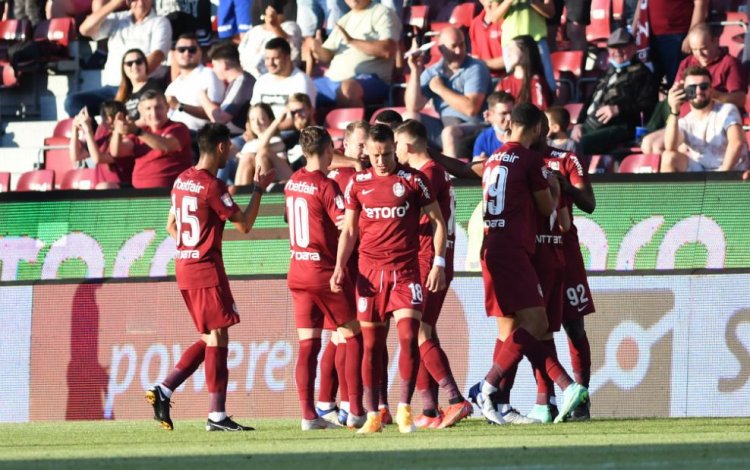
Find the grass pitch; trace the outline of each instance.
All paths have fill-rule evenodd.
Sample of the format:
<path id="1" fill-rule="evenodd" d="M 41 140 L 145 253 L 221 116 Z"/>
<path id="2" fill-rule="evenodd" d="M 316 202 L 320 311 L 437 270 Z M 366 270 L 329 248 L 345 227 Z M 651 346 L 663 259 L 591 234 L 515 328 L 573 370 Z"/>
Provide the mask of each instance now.
<path id="1" fill-rule="evenodd" d="M 308 470 L 319 468 L 451 469 L 456 468 L 526 468 L 547 469 L 593 467 L 662 468 L 750 468 L 750 419 L 683 419 L 605 420 L 557 425 L 491 427 L 475 417 L 443 431 L 423 431 L 410 435 L 401 435 L 395 426 L 390 426 L 380 435 L 357 436 L 345 429 L 302 433 L 296 420 L 237 420 L 256 427 L 258 431 L 243 433 L 207 433 L 203 421 L 175 421 L 175 432 L 163 431 L 155 421 L 68 422 L 21 424 L 0 424 L 0 468 L 104 468 L 109 469 L 142 467 L 161 468 L 262 468 Z"/>

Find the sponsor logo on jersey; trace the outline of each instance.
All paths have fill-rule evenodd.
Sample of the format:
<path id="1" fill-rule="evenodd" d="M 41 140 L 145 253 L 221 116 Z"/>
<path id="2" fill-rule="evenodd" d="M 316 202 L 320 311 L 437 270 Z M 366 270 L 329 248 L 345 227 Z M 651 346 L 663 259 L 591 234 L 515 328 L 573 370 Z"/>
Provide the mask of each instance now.
<path id="1" fill-rule="evenodd" d="M 333 169 L 335 170 L 330 170 L 327 175 L 328 178 L 330 179 L 334 179 L 338 176 L 340 172 L 338 169 Z"/>
<path id="2" fill-rule="evenodd" d="M 198 259 L 199 257 L 199 251 L 197 250 L 178 250 L 177 255 L 177 259 Z"/>
<path id="3" fill-rule="evenodd" d="M 429 190 L 427 186 L 421 178 L 416 178 L 416 181 L 422 191 L 424 195 L 424 197 L 429 199 L 431 198 Z"/>
<path id="4" fill-rule="evenodd" d="M 233 199 L 229 193 L 226 193 L 221 196 L 221 200 L 223 204 L 227 207 L 232 207 L 234 203 Z"/>
<path id="5" fill-rule="evenodd" d="M 393 193 L 396 197 L 400 197 L 404 195 L 405 191 L 405 189 L 404 185 L 399 182 L 396 182 L 393 186 Z"/>
<path id="6" fill-rule="evenodd" d="M 199 183 L 197 183 L 192 180 L 183 181 L 179 178 L 174 182 L 173 188 L 178 190 L 185 191 L 193 193 L 197 193 L 201 192 L 205 187 Z"/>
<path id="7" fill-rule="evenodd" d="M 336 196 L 334 199 L 335 204 L 338 209 L 342 210 L 345 208 L 344 203 L 342 196 Z"/>
<path id="8" fill-rule="evenodd" d="M 412 174 L 409 172 L 403 170 L 399 170 L 397 173 L 397 176 L 406 180 L 406 181 L 410 181 L 412 177 Z"/>
<path id="9" fill-rule="evenodd" d="M 573 161 L 574 164 L 579 175 L 583 176 L 585 173 L 583 168 L 577 156 L 573 155 L 568 156 L 572 162 Z"/>
<path id="10" fill-rule="evenodd" d="M 498 161 L 508 163 L 513 163 L 517 161 L 520 157 L 513 153 L 500 152 L 494 154 L 490 157 L 489 161 Z"/>
<path id="11" fill-rule="evenodd" d="M 314 184 L 310 184 L 306 182 L 296 182 L 289 180 L 285 186 L 285 190 L 295 192 L 313 195 L 318 188 Z"/>
<path id="12" fill-rule="evenodd" d="M 319 252 L 304 252 L 300 251 L 290 250 L 290 258 L 299 261 L 320 261 L 321 259 Z"/>
<path id="13" fill-rule="evenodd" d="M 486 229 L 487 228 L 501 228 L 505 227 L 505 220 L 503 219 L 495 219 L 491 220 L 485 220 L 484 224 Z"/>
<path id="14" fill-rule="evenodd" d="M 368 306 L 368 299 L 363 297 L 358 300 L 358 309 L 360 312 L 364 312 L 367 310 Z"/>
<path id="15" fill-rule="evenodd" d="M 372 173 L 368 171 L 369 172 L 363 173 L 357 173 L 355 178 L 357 182 L 361 182 L 368 181 L 372 179 Z"/>
<path id="16" fill-rule="evenodd" d="M 372 189 L 363 189 L 361 192 L 361 193 L 363 196 L 368 194 L 374 191 L 374 188 L 370 188 Z"/>
<path id="17" fill-rule="evenodd" d="M 536 234 L 536 243 L 541 244 L 558 245 L 562 245 L 563 243 L 562 235 L 556 235 Z"/>
<path id="18" fill-rule="evenodd" d="M 363 205 L 363 209 L 367 218 L 372 219 L 388 219 L 401 218 L 405 217 L 409 208 L 408 200 L 403 206 L 391 207 L 379 207 L 369 208 Z"/>

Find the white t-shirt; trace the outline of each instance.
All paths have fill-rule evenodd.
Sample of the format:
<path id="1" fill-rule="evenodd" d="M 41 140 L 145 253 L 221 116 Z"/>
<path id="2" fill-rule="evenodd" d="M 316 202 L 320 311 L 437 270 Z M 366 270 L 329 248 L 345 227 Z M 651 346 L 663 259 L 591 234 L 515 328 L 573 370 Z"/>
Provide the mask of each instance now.
<path id="1" fill-rule="evenodd" d="M 266 43 L 277 36 L 274 32 L 267 30 L 261 25 L 257 25 L 252 28 L 243 38 L 238 47 L 240 58 L 242 68 L 253 75 L 256 79 L 267 72 L 265 64 L 265 47 Z M 296 65 L 300 65 L 300 53 L 302 38 L 300 27 L 294 21 L 286 21 L 281 24 L 281 29 L 288 35 L 287 39 L 291 48 L 291 60 Z"/>
<path id="2" fill-rule="evenodd" d="M 725 157 L 725 153 L 728 145 L 727 130 L 734 125 L 742 126 L 742 119 L 736 107 L 731 104 L 715 102 L 710 112 L 705 118 L 701 118 L 692 110 L 683 118 L 679 120 L 678 125 L 683 136 L 685 144 L 688 148 L 689 166 L 688 171 L 697 171 L 716 170 L 721 167 Z M 742 154 L 735 169 L 744 169 L 747 161 L 747 147 L 743 146 Z"/>
<path id="3" fill-rule="evenodd" d="M 283 142 L 279 136 L 273 136 L 270 140 L 269 144 L 271 151 L 275 153 L 278 158 L 286 159 L 286 148 Z M 258 151 L 258 138 L 252 140 L 245 143 L 241 149 L 240 154 L 256 154 Z"/>
<path id="4" fill-rule="evenodd" d="M 210 100 L 216 103 L 220 103 L 223 101 L 225 86 L 210 68 L 199 65 L 186 76 L 180 75 L 169 85 L 165 91 L 165 97 L 173 96 L 182 104 L 194 106 L 201 106 L 198 94 L 200 90 L 206 90 L 207 95 Z M 195 117 L 183 111 L 172 110 L 169 116 L 171 120 L 185 124 L 190 130 L 197 131 L 210 121 Z"/>
<path id="5" fill-rule="evenodd" d="M 96 35 L 92 39 L 97 40 L 108 39 L 108 51 L 107 60 L 101 77 L 102 85 L 119 86 L 121 79 L 121 62 L 126 51 L 135 48 L 142 50 L 147 56 L 157 50 L 161 50 L 166 58 L 171 46 L 172 27 L 166 17 L 158 16 L 153 9 L 141 23 L 134 23 L 131 13 L 127 11 L 112 13 L 102 22 Z M 151 76 L 163 76 L 163 70 L 152 71 Z"/>
<path id="6" fill-rule="evenodd" d="M 303 93 L 309 96 L 312 103 L 315 103 L 317 91 L 311 78 L 295 67 L 289 77 L 282 77 L 268 73 L 264 74 L 257 80 L 253 89 L 251 104 L 256 104 L 262 102 L 270 105 L 276 118 L 285 111 L 286 105 L 290 96 L 296 93 Z"/>
<path id="7" fill-rule="evenodd" d="M 376 58 L 365 53 L 354 47 L 344 44 L 342 35 L 336 27 L 322 46 L 333 52 L 334 56 L 326 73 L 327 77 L 334 81 L 341 81 L 349 79 L 361 74 L 374 74 L 384 81 L 390 83 L 394 63 L 394 59 Z M 398 42 L 401 34 L 401 23 L 393 10 L 378 3 L 371 3 L 365 10 L 348 12 L 338 22 L 352 38 L 371 41 L 390 39 Z"/>

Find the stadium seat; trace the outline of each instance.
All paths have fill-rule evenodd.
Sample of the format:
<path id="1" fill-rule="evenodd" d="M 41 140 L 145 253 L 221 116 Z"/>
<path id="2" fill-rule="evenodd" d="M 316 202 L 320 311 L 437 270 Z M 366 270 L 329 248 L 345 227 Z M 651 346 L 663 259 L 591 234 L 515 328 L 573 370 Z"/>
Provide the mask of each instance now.
<path id="1" fill-rule="evenodd" d="M 576 123 L 579 116 L 581 112 L 583 107 L 583 103 L 569 103 L 564 105 L 565 109 L 569 112 L 570 116 L 571 123 Z"/>
<path id="2" fill-rule="evenodd" d="M 551 59 L 554 76 L 558 84 L 567 84 L 570 91 L 570 96 L 573 101 L 579 101 L 577 82 L 581 77 L 584 66 L 585 56 L 583 51 L 572 51 L 556 51 L 551 53 Z M 558 87 L 558 94 L 560 91 L 560 87 Z M 572 74 L 573 79 L 569 78 Z"/>
<path id="3" fill-rule="evenodd" d="M 660 165 L 661 155 L 657 154 L 631 154 L 624 158 L 620 164 L 618 173 L 659 173 Z"/>
<path id="4" fill-rule="evenodd" d="M 67 171 L 65 174 L 60 185 L 60 189 L 65 190 L 86 190 L 95 189 L 97 182 L 96 170 L 89 168 L 81 168 Z"/>
<path id="5" fill-rule="evenodd" d="M 2 71 L 0 89 L 10 88 L 14 87 L 19 86 L 19 78 L 14 69 L 8 62 L 4 64 L 0 64 Z"/>
<path id="6" fill-rule="evenodd" d="M 592 0 L 590 14 L 590 24 L 586 26 L 586 38 L 589 43 L 599 47 L 604 47 L 611 32 L 610 20 L 611 10 L 610 0 Z"/>
<path id="7" fill-rule="evenodd" d="M 11 176 L 10 172 L 0 172 L 0 193 L 9 192 L 10 190 L 10 176 Z"/>
<path id="8" fill-rule="evenodd" d="M 612 0 L 611 7 L 612 8 L 611 13 L 612 19 L 617 22 L 621 22 L 624 18 L 625 0 Z"/>
<path id="9" fill-rule="evenodd" d="M 744 37 L 748 29 L 748 18 L 746 14 L 742 12 L 727 12 L 724 21 L 708 23 L 711 25 L 721 27 L 721 33 L 719 37 L 719 45 L 727 48 L 729 54 L 733 57 L 741 59 L 744 47 Z"/>
<path id="10" fill-rule="evenodd" d="M 429 22 L 429 6 L 425 5 L 413 5 L 404 8 L 403 13 L 403 24 L 417 30 L 422 31 L 426 30 Z"/>
<path id="11" fill-rule="evenodd" d="M 67 145 L 63 146 L 45 147 L 42 150 L 42 168 L 53 171 L 55 174 L 55 180 L 59 186 L 66 173 L 76 168 L 70 158 L 69 150 Z"/>
<path id="12" fill-rule="evenodd" d="M 364 108 L 338 108 L 330 111 L 325 119 L 325 125 L 328 131 L 334 139 L 341 138 L 343 137 L 345 128 L 350 122 L 364 119 L 365 112 Z"/>
<path id="13" fill-rule="evenodd" d="M 68 145 L 70 139 L 73 133 L 73 118 L 66 118 L 59 121 L 56 125 L 53 131 L 53 136 L 45 138 L 44 143 L 45 146 L 55 146 Z"/>
<path id="14" fill-rule="evenodd" d="M 454 26 L 464 30 L 464 32 L 468 31 L 475 15 L 475 1 L 457 4 L 453 9 L 450 18 L 448 22 L 435 22 L 430 25 L 430 31 L 425 35 L 434 36 L 438 35 L 441 30 L 449 26 Z"/>
<path id="15" fill-rule="evenodd" d="M 614 159 L 609 155 L 592 155 L 588 167 L 588 174 L 601 174 L 612 173 L 614 169 Z"/>
<path id="16" fill-rule="evenodd" d="M 0 61 L 4 62 L 8 60 L 8 49 L 11 45 L 28 40 L 32 38 L 32 31 L 30 22 L 26 20 L 7 19 L 9 20 L 0 21 Z"/>
<path id="17" fill-rule="evenodd" d="M 33 170 L 22 174 L 18 181 L 16 188 L 16 191 L 48 191 L 54 189 L 55 173 L 50 170 Z"/>
<path id="18" fill-rule="evenodd" d="M 388 110 L 392 110 L 398 112 L 398 113 L 403 115 L 403 113 L 407 111 L 405 107 L 383 107 L 385 108 L 380 108 L 375 111 L 372 115 L 370 119 L 370 124 L 374 124 L 376 121 L 377 116 L 382 112 Z"/>

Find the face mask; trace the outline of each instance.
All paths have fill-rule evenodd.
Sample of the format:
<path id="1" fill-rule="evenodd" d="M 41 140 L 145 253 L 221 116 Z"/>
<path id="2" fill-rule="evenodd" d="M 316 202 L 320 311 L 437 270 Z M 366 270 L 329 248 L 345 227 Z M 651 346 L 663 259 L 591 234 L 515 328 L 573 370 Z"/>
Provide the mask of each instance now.
<path id="1" fill-rule="evenodd" d="M 496 134 L 499 135 L 504 135 L 504 129 L 498 125 L 493 124 L 492 127 Z"/>
<path id="2" fill-rule="evenodd" d="M 629 66 L 632 63 L 629 60 L 621 63 L 616 63 L 611 59 L 609 59 L 609 64 L 619 71 Z"/>

